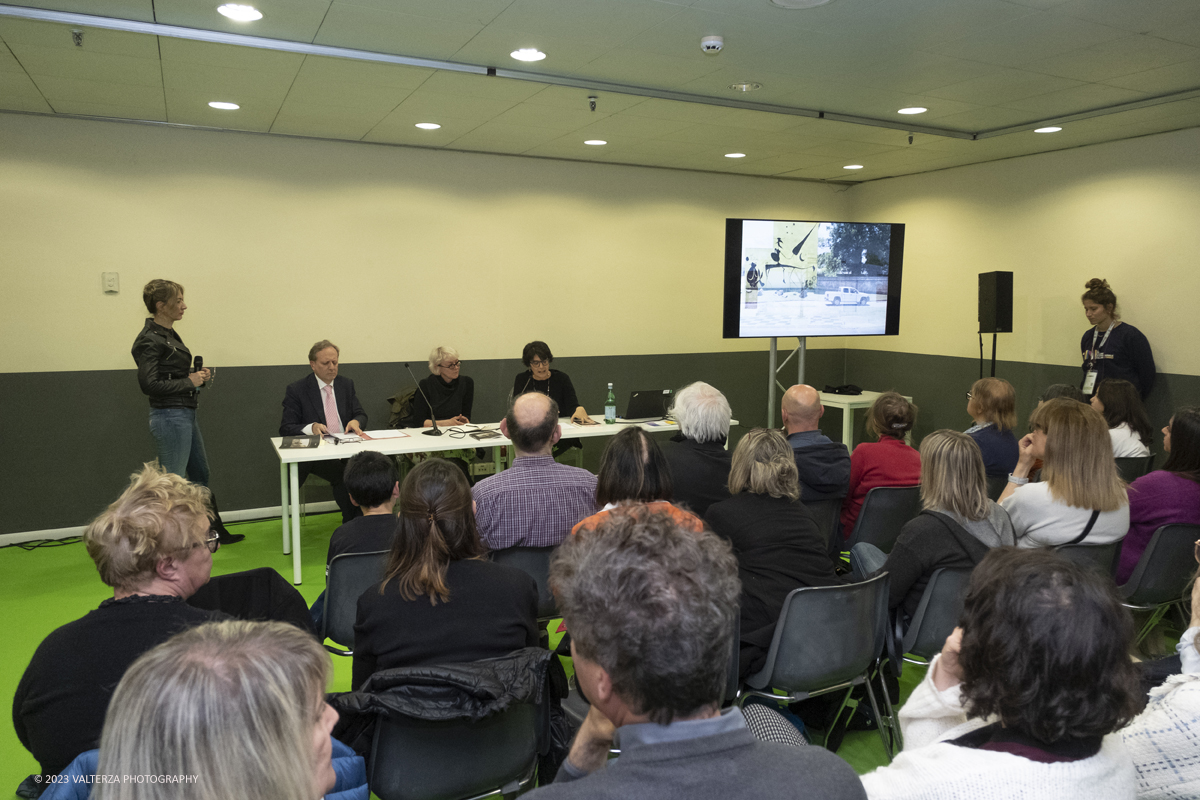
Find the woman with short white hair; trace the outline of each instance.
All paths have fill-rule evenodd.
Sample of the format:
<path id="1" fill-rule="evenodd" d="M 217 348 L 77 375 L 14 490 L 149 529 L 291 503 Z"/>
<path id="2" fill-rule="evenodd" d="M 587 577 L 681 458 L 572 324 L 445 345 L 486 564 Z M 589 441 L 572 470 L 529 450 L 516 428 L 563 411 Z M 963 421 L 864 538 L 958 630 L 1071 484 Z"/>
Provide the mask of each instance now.
<path id="1" fill-rule="evenodd" d="M 474 386 L 472 378 L 461 375 L 461 360 L 457 351 L 453 347 L 437 346 L 430 353 L 428 364 L 431 376 L 419 381 L 420 390 L 414 396 L 410 419 L 413 427 L 431 427 L 435 418 L 439 426 L 446 427 L 469 424 L 473 406 Z"/>
<path id="2" fill-rule="evenodd" d="M 703 516 L 711 504 L 731 497 L 727 485 L 731 464 L 731 453 L 726 447 L 732 417 L 729 402 L 719 390 L 705 382 L 695 382 L 677 391 L 670 412 L 680 426 L 680 433 L 671 438 L 672 445 L 663 449 L 673 477 L 675 501 L 688 507 L 699 516 Z"/>

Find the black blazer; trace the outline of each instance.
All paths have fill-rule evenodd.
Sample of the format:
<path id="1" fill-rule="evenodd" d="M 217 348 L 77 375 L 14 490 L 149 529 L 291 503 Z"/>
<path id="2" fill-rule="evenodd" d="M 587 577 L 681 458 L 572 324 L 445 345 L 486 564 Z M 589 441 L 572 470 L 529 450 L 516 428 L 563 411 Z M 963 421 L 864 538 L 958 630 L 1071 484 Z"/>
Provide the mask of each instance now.
<path id="1" fill-rule="evenodd" d="M 311 374 L 287 386 L 283 403 L 283 413 L 279 436 L 301 435 L 305 426 L 314 423 L 325 424 L 324 406 L 315 374 Z M 365 431 L 367 425 L 367 416 L 357 398 L 353 382 L 339 375 L 333 380 L 334 395 L 339 415 L 344 426 L 356 419 Z"/>

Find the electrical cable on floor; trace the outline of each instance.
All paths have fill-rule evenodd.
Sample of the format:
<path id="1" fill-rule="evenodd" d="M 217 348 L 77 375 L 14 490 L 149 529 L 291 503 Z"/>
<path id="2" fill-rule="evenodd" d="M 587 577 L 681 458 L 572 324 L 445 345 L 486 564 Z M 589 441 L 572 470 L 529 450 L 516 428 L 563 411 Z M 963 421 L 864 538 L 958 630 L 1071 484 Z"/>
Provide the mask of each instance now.
<path id="1" fill-rule="evenodd" d="M 61 539 L 48 539 L 17 543 L 6 545 L 0 545 L 0 549 L 8 547 L 18 547 L 23 550 L 30 551 L 41 548 L 56 547 L 80 543 L 83 539 L 78 536 L 74 536 Z"/>

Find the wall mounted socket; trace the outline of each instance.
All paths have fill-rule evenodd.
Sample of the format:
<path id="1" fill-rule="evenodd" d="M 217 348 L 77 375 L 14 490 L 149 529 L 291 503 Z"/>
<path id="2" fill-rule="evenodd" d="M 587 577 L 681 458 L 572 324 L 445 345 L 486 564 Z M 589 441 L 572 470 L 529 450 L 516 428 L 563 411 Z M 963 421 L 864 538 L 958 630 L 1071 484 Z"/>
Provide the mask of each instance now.
<path id="1" fill-rule="evenodd" d="M 104 293 L 113 294 L 119 293 L 119 273 L 115 272 L 102 272 L 102 288 Z"/>

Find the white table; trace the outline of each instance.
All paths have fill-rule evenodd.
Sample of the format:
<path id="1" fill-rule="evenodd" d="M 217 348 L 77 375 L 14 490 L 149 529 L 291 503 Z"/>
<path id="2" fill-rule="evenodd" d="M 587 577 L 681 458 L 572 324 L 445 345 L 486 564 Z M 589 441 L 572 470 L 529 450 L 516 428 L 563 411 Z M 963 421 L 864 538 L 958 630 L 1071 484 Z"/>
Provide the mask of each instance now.
<path id="1" fill-rule="evenodd" d="M 440 436 L 423 435 L 424 429 L 405 429 L 406 437 L 368 440 L 359 443 L 334 445 L 322 440 L 317 448 L 280 449 L 282 437 L 272 437 L 271 443 L 280 461 L 281 512 L 283 553 L 293 556 L 294 583 L 299 585 L 302 581 L 300 538 L 300 514 L 298 468 L 301 463 L 334 459 L 347 459 L 360 452 L 374 451 L 389 455 L 432 453 L 479 447 L 492 448 L 498 472 L 502 467 L 498 447 L 512 445 L 511 440 L 501 435 L 496 438 L 477 440 L 468 436 L 460 438 L 444 433 Z M 679 430 L 674 423 L 618 420 L 618 424 L 576 425 L 567 418 L 561 418 L 562 438 L 587 438 L 612 436 L 631 424 L 651 432 Z M 471 430 L 485 429 L 498 431 L 498 424 L 463 426 Z"/>
<path id="2" fill-rule="evenodd" d="M 864 390 L 860 395 L 844 395 L 819 392 L 820 403 L 827 408 L 837 408 L 843 411 L 842 435 L 841 442 L 846 445 L 848 450 L 853 450 L 853 432 L 854 410 L 868 408 L 884 393 Z M 911 397 L 905 396 L 905 399 L 911 401 Z"/>

